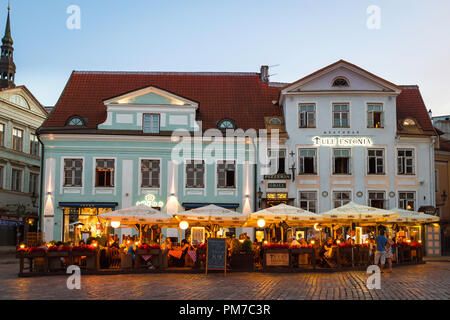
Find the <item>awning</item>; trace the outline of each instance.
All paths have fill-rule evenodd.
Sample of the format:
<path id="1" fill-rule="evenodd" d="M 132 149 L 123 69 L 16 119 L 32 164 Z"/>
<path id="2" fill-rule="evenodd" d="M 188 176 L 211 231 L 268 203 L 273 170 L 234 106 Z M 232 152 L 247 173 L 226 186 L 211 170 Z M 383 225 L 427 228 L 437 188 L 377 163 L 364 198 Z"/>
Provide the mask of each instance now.
<path id="1" fill-rule="evenodd" d="M 59 206 L 62 207 L 70 207 L 75 208 L 73 207 L 92 208 L 114 208 L 119 205 L 118 204 L 117 202 L 59 202 Z"/>
<path id="2" fill-rule="evenodd" d="M 182 206 L 187 209 L 191 209 L 203 207 L 209 205 L 216 205 L 216 206 L 228 209 L 235 209 L 239 207 L 239 204 L 235 203 L 182 203 Z"/>

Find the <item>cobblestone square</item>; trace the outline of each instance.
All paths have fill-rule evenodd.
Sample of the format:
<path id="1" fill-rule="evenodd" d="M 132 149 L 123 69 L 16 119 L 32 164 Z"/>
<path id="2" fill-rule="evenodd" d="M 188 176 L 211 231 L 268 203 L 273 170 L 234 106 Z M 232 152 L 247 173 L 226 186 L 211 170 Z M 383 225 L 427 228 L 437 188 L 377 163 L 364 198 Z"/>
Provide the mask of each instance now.
<path id="1" fill-rule="evenodd" d="M 326 299 L 349 300 L 410 300 L 415 299 L 426 300 L 433 299 L 450 300 L 450 262 L 429 262 L 423 265 L 394 267 L 393 273 L 383 273 L 381 279 L 381 290 L 369 290 L 366 286 L 366 281 L 369 275 L 362 271 L 349 271 L 330 273 L 297 273 L 293 274 L 267 273 L 230 273 L 225 276 L 219 273 L 211 274 L 147 274 L 97 275 L 81 276 L 81 290 L 69 290 L 66 286 L 67 276 L 57 276 L 22 278 L 17 277 L 18 264 L 0 264 L 0 299 L 62 299 L 66 300 L 95 299 L 107 300 L 112 299 L 181 299 L 204 300 L 216 299 L 221 300 L 270 300 L 274 299 L 303 300 L 321 300 Z"/>

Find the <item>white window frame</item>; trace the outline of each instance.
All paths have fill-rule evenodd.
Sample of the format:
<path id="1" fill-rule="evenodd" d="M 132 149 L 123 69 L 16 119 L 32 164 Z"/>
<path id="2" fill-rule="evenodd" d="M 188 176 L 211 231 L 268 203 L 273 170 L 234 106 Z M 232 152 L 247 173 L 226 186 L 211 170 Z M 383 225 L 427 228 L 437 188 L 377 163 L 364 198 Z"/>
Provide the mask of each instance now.
<path id="1" fill-rule="evenodd" d="M 118 166 L 119 164 L 116 157 L 103 156 L 105 157 L 93 157 L 92 172 L 92 190 L 94 195 L 96 190 L 113 190 L 114 196 L 116 193 L 116 189 L 119 182 L 117 179 Z M 114 168 L 114 186 L 112 187 L 97 187 L 95 186 L 96 178 L 96 161 L 100 159 L 109 160 L 114 160 L 115 167 Z"/>
<path id="2" fill-rule="evenodd" d="M 39 194 L 39 189 L 40 173 L 33 171 L 29 171 L 28 178 L 28 193 L 32 194 L 31 185 L 31 176 L 33 175 L 37 176 L 37 178 L 35 188 L 36 189 L 35 192 L 36 195 Z"/>
<path id="3" fill-rule="evenodd" d="M 366 148 L 366 175 L 369 176 L 382 176 L 386 175 L 387 168 L 386 161 L 386 149 L 381 147 L 379 147 L 373 146 L 375 147 Z M 370 150 L 376 151 L 381 150 L 383 153 L 383 158 L 382 156 L 383 162 L 383 172 L 381 173 L 369 173 L 370 164 L 369 153 Z M 376 161 L 378 157 L 376 155 L 375 157 L 375 165 L 377 169 L 377 166 Z"/>
<path id="4" fill-rule="evenodd" d="M 12 132 L 11 149 L 18 152 L 23 152 L 24 150 L 24 138 L 25 130 L 21 128 L 15 127 L 13 127 Z M 21 133 L 21 143 L 20 150 L 15 149 L 14 146 L 14 141 L 16 136 L 15 135 L 15 130 L 20 131 Z"/>
<path id="5" fill-rule="evenodd" d="M 336 129 L 345 128 L 350 128 L 350 103 L 348 102 L 333 102 L 331 108 L 331 114 L 332 128 L 338 128 Z M 343 106 L 341 105 L 346 105 L 348 109 L 347 111 L 334 111 L 334 107 L 337 106 Z M 335 126 L 334 119 L 334 114 L 339 112 L 340 126 Z M 342 114 L 345 113 L 347 114 L 347 126 L 342 126 Z"/>
<path id="6" fill-rule="evenodd" d="M 308 190 L 299 190 L 297 191 L 298 203 L 298 207 L 301 208 L 301 198 L 300 194 L 303 193 L 315 193 L 316 197 L 315 202 L 316 200 L 316 209 L 315 213 L 317 214 L 320 212 L 319 203 L 320 203 L 319 198 L 319 191 L 317 190 L 310 189 Z M 310 211 L 310 207 L 309 202 L 311 200 L 308 200 L 308 205 L 306 210 Z"/>
<path id="7" fill-rule="evenodd" d="M 162 182 L 163 164 L 162 158 L 150 157 L 141 157 L 137 160 L 139 161 L 138 166 L 139 170 L 138 171 L 139 191 L 139 194 L 141 194 L 142 190 L 161 190 L 162 186 Z M 159 183 L 159 187 L 142 187 L 142 161 L 144 160 L 155 161 L 159 161 L 160 166 Z"/>
<path id="8" fill-rule="evenodd" d="M 35 156 L 39 156 L 40 154 L 40 144 L 37 136 L 35 132 L 30 132 L 29 137 L 29 142 L 30 154 Z M 33 153 L 33 142 L 35 142 L 36 142 L 37 146 L 37 153 Z M 34 141 L 32 140 L 32 137 L 34 137 L 37 139 Z"/>
<path id="9" fill-rule="evenodd" d="M 336 193 L 349 193 L 350 195 L 350 197 L 349 202 L 353 201 L 353 194 L 352 190 L 346 189 L 333 189 L 331 192 L 331 208 L 338 208 L 334 206 L 335 202 L 335 198 L 334 198 Z M 340 201 L 344 201 L 342 200 L 337 200 Z"/>
<path id="10" fill-rule="evenodd" d="M 269 162 L 269 166 L 271 167 L 272 163 L 272 161 L 276 161 L 277 165 L 277 174 L 279 170 L 278 164 L 279 162 L 279 155 L 281 151 L 284 151 L 285 155 L 284 159 L 284 163 L 285 173 L 287 174 L 288 169 L 288 165 L 287 161 L 288 157 L 287 148 L 283 147 L 284 148 L 278 148 L 278 152 L 277 153 L 278 157 L 276 157 L 272 154 L 272 150 L 277 150 L 274 148 L 275 149 L 268 148 L 267 150 Z"/>
<path id="11" fill-rule="evenodd" d="M 207 164 L 205 160 L 204 159 L 196 158 L 192 158 L 190 159 L 186 159 L 184 160 L 183 173 L 183 184 L 184 190 L 190 190 L 205 191 L 207 187 Z M 204 179 L 203 188 L 187 187 L 187 171 L 186 173 L 187 166 L 187 162 L 191 162 L 189 161 L 203 161 L 204 165 Z"/>
<path id="12" fill-rule="evenodd" d="M 215 164 L 215 169 L 214 167 L 215 173 L 215 185 L 217 190 L 236 190 L 237 188 L 237 181 L 238 183 L 237 175 L 238 167 L 236 159 L 216 159 Z M 234 173 L 234 187 L 219 187 L 218 184 L 219 179 L 218 174 L 218 165 L 220 161 L 230 162 L 234 162 L 234 168 L 235 166 Z"/>
<path id="13" fill-rule="evenodd" d="M 0 122 L 0 126 L 2 126 L 3 127 L 2 136 L 0 140 L 0 147 L 5 147 L 6 145 L 5 136 L 7 127 L 6 123 L 2 122 Z"/>
<path id="14" fill-rule="evenodd" d="M 415 176 L 417 171 L 417 167 L 416 169 L 417 164 L 416 153 L 417 155 L 416 149 L 415 147 L 401 146 L 396 146 L 395 151 L 395 159 L 396 165 L 395 163 L 396 169 L 396 175 L 399 176 L 407 177 L 408 176 Z M 413 163 L 412 167 L 413 173 L 399 173 L 398 158 L 399 158 L 398 153 L 399 150 L 412 150 L 412 154 Z"/>
<path id="15" fill-rule="evenodd" d="M 417 206 L 417 194 L 416 190 L 399 190 L 397 194 L 397 207 L 401 209 L 407 210 L 407 206 L 402 208 L 400 205 L 400 202 L 403 201 L 408 201 L 408 199 L 403 200 L 401 199 L 400 198 L 400 194 L 403 193 L 412 193 L 414 196 L 412 202 L 413 200 L 414 204 L 412 207 L 412 210 L 415 211 Z"/>
<path id="16" fill-rule="evenodd" d="M 297 173 L 298 176 L 305 176 L 312 175 L 317 176 L 319 173 L 319 166 L 318 151 L 319 149 L 318 148 L 310 147 L 300 147 L 302 148 L 297 148 Z M 315 172 L 313 173 L 301 173 L 300 170 L 300 154 L 301 150 L 315 150 L 315 155 L 314 160 L 315 158 L 314 166 Z M 304 169 L 304 165 L 303 163 L 303 167 Z M 304 164 L 304 159 L 303 162 Z"/>
<path id="17" fill-rule="evenodd" d="M 372 193 L 382 193 L 384 194 L 383 199 L 385 206 L 384 210 L 389 210 L 389 201 L 387 191 L 383 189 L 368 189 L 370 190 L 366 190 L 366 203 L 369 207 L 370 205 L 370 201 L 369 194 Z"/>
<path id="18" fill-rule="evenodd" d="M 161 114 L 157 113 L 143 113 L 142 116 L 142 132 L 148 134 L 158 134 L 160 133 L 161 123 Z M 145 118 L 146 116 L 150 116 L 151 117 L 150 124 L 150 130 L 149 132 L 145 132 Z M 153 127 L 153 116 L 156 116 L 158 119 L 158 127 L 156 132 L 154 132 L 152 131 Z"/>
<path id="19" fill-rule="evenodd" d="M 386 124 L 385 113 L 386 112 L 385 108 L 384 103 L 380 102 L 367 102 L 366 105 L 366 127 L 369 129 L 381 129 L 385 128 Z M 381 113 L 380 118 L 381 126 L 379 127 L 375 127 L 374 122 L 373 113 L 376 111 L 369 111 L 369 106 L 371 106 L 372 105 L 380 105 L 382 110 Z M 371 125 L 369 122 L 371 119 Z"/>
<path id="20" fill-rule="evenodd" d="M 352 158 L 353 154 L 352 152 L 352 148 L 339 147 L 337 148 L 330 148 L 331 154 L 331 170 L 332 176 L 342 177 L 343 176 L 352 176 L 353 174 L 353 163 Z M 335 158 L 334 151 L 336 150 L 349 150 L 349 163 L 348 165 L 349 173 L 335 173 Z"/>
<path id="21" fill-rule="evenodd" d="M 11 167 L 11 177 L 10 186 L 10 190 L 16 192 L 24 192 L 24 178 L 25 170 L 21 168 L 15 167 Z M 18 191 L 13 189 L 13 170 L 16 170 L 21 172 L 20 190 Z"/>
<path id="22" fill-rule="evenodd" d="M 78 156 L 72 157 L 68 157 L 66 156 L 61 158 L 61 164 L 62 168 L 61 175 L 62 177 L 61 182 L 61 186 L 64 188 L 82 188 L 84 185 L 84 180 L 85 166 L 86 164 L 84 160 L 84 157 L 76 157 Z M 67 160 L 81 160 L 82 162 L 82 169 L 81 182 L 81 186 L 65 186 L 65 161 Z"/>
<path id="23" fill-rule="evenodd" d="M 317 111 L 316 104 L 314 103 L 299 103 L 298 106 L 298 128 L 303 129 L 312 128 L 316 128 L 317 126 Z M 314 110 L 315 111 L 301 111 L 301 107 L 305 107 L 303 106 L 313 106 Z M 312 113 L 314 117 L 314 124 L 313 126 L 309 126 L 309 114 L 311 114 Z M 305 116 L 306 122 L 306 126 L 302 126 L 301 116 L 303 113 L 306 117 Z"/>

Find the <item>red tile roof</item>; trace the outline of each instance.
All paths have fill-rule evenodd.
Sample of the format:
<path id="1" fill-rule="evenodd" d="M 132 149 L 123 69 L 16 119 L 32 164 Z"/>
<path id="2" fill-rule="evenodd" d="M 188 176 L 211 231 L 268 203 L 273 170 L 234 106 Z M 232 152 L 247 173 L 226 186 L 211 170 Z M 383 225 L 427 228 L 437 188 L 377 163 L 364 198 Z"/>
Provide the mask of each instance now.
<path id="1" fill-rule="evenodd" d="M 264 116 L 281 115 L 282 109 L 271 102 L 278 99 L 279 88 L 270 86 L 266 83 L 261 81 L 259 73 L 186 73 L 164 72 L 78 72 L 74 71 L 71 76 L 63 92 L 49 118 L 42 127 L 63 127 L 70 116 L 77 115 L 87 119 L 87 127 L 93 128 L 106 120 L 106 107 L 103 103 L 104 100 L 132 91 L 150 86 L 154 86 L 199 103 L 198 115 L 197 119 L 203 121 L 203 129 L 214 128 L 218 120 L 225 118 L 230 118 L 236 121 L 238 127 L 245 130 L 251 128 L 259 129 L 264 127 Z"/>
<path id="2" fill-rule="evenodd" d="M 74 71 L 54 109 L 43 126 L 47 128 L 56 127 L 64 127 L 68 119 L 73 115 L 77 115 L 87 119 L 87 127 L 94 128 L 106 120 L 106 108 L 102 101 L 119 95 L 150 86 L 155 86 L 199 103 L 198 120 L 203 120 L 203 129 L 214 128 L 218 119 L 229 118 L 235 120 L 239 128 L 246 130 L 252 128 L 257 129 L 264 128 L 264 116 L 282 115 L 282 109 L 271 102 L 277 100 L 281 88 L 277 86 L 270 86 L 266 83 L 261 81 L 259 73 L 188 73 L 166 72 L 78 72 Z M 436 134 L 418 87 L 414 86 L 401 86 L 402 92 L 397 98 L 397 120 L 400 121 L 408 117 L 413 117 L 418 121 L 422 129 L 428 134 Z"/>
<path id="3" fill-rule="evenodd" d="M 415 118 L 418 122 L 422 130 L 435 134 L 435 131 L 431 120 L 428 113 L 427 109 L 423 100 L 418 86 L 414 85 L 409 85 L 407 86 L 401 86 L 402 92 L 397 97 L 397 121 L 401 122 L 403 120 L 410 117 Z"/>

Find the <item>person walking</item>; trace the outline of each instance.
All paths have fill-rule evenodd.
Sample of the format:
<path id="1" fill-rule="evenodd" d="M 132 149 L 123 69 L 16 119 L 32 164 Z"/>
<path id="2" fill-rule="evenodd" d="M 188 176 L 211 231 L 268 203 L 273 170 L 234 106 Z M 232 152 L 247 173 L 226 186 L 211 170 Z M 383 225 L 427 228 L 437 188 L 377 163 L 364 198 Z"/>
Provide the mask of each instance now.
<path id="1" fill-rule="evenodd" d="M 381 272 L 383 272 L 384 267 L 386 260 L 386 249 L 387 239 L 384 235 L 384 229 L 381 229 L 379 235 L 375 238 L 376 244 L 376 250 L 374 260 L 374 264 L 377 265 L 381 262 Z"/>

